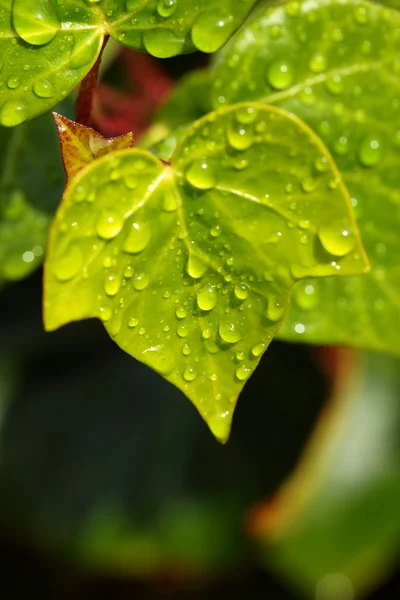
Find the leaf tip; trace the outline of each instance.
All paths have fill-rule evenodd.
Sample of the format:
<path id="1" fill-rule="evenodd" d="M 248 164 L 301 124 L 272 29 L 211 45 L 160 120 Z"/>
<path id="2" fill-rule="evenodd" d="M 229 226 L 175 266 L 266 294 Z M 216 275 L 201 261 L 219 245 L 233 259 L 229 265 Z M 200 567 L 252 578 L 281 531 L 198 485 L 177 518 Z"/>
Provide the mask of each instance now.
<path id="1" fill-rule="evenodd" d="M 228 410 L 224 412 L 215 412 L 211 414 L 202 415 L 206 422 L 212 434 L 213 434 L 217 441 L 224 445 L 228 442 L 230 435 L 232 423 L 233 410 Z"/>

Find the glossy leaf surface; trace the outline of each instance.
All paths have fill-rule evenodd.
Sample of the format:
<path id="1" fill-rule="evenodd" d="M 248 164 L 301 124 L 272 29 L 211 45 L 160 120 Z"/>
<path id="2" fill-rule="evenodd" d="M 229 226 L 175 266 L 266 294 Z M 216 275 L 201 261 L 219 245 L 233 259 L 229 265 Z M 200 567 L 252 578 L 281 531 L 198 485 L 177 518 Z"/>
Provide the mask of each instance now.
<path id="1" fill-rule="evenodd" d="M 294 294 L 292 306 L 280 333 L 283 339 L 317 343 L 342 344 L 400 353 L 400 270 L 399 265 L 400 191 L 400 12 L 370 2 L 325 0 L 318 3 L 291 3 L 274 9 L 262 8 L 222 52 L 216 64 L 213 97 L 214 106 L 245 100 L 256 100 L 284 107 L 304 120 L 323 140 L 332 153 L 352 197 L 363 241 L 372 266 L 370 276 L 301 283 Z"/>
<path id="2" fill-rule="evenodd" d="M 54 0 L 8 0 L 3 2 L 0 11 L 0 126 L 16 126 L 54 106 L 68 95 L 88 72 L 94 63 L 100 51 L 103 41 L 103 31 L 101 14 L 94 3 L 88 3 L 83 0 L 66 0 L 61 3 Z"/>
<path id="3" fill-rule="evenodd" d="M 64 179 L 57 135 L 50 115 L 45 115 L 16 129 L 0 128 L 0 284 L 21 279 L 31 273 L 42 263 L 52 217 L 62 195 L 64 184 Z M 59 110 L 71 114 L 71 103 L 66 101 L 59 106 Z M 39 138 L 41 141 L 40 152 L 37 145 Z"/>
<path id="4" fill-rule="evenodd" d="M 360 243 L 347 192 L 325 148 L 301 122 L 284 111 L 255 104 L 243 104 L 211 114 L 197 122 L 178 145 L 169 167 L 144 150 L 120 151 L 97 160 L 81 171 L 67 189 L 53 229 L 45 276 L 45 324 L 48 331 L 74 320 L 97 316 L 120 347 L 154 369 L 178 387 L 192 400 L 218 439 L 226 441 L 237 396 L 281 324 L 294 278 L 364 272 L 368 266 Z M 298 200 L 302 218 L 293 219 L 286 187 L 301 185 Z M 331 223 L 350 232 L 344 244 L 342 234 Z M 330 254 L 333 247 L 339 250 L 340 257 Z M 259 170 L 260 160 L 266 168 Z"/>
<path id="5" fill-rule="evenodd" d="M 167 57 L 197 49 L 206 52 L 218 50 L 236 30 L 246 17 L 256 0 L 221 0 L 217 8 L 211 0 L 153 0 L 144 3 L 137 0 L 103 0 L 97 1 L 75 0 L 7 0 L 0 9 L 0 125 L 12 127 L 44 112 L 66 97 L 79 83 L 92 67 L 99 55 L 105 36 L 110 34 L 118 41 L 132 48 L 148 52 L 158 57 Z"/>
<path id="6" fill-rule="evenodd" d="M 144 3 L 137 0 L 103 0 L 102 4 L 111 35 L 123 44 L 135 49 L 144 50 L 157 57 L 164 58 L 192 51 L 196 49 L 207 53 L 214 52 L 223 46 L 244 20 L 257 0 L 220 0 L 217 5 L 213 0 L 152 0 Z"/>
<path id="7" fill-rule="evenodd" d="M 398 509 L 400 501 L 400 441 L 399 437 L 400 397 L 399 361 L 373 355 L 349 355 L 345 353 L 342 371 L 338 379 L 333 397 L 316 430 L 296 471 L 269 505 L 261 506 L 250 522 L 254 533 L 263 546 L 266 564 L 276 569 L 281 576 L 303 592 L 305 597 L 330 598 L 359 598 L 378 585 L 394 565 L 394 558 L 400 549 L 400 518 Z"/>

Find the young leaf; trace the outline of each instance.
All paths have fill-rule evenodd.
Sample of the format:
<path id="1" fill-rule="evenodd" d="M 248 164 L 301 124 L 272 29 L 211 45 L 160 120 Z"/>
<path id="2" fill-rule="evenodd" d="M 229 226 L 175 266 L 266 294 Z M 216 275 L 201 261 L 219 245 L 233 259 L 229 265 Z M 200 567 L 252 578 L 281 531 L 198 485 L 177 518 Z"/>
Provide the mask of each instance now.
<path id="1" fill-rule="evenodd" d="M 48 110 L 66 97 L 89 71 L 97 58 L 103 43 L 104 31 L 104 18 L 95 3 L 88 3 L 83 0 L 66 0 L 62 3 L 52 0 L 9 0 L 0 12 L 0 124 L 4 126 L 15 126 Z"/>
<path id="2" fill-rule="evenodd" d="M 60 140 L 61 154 L 67 180 L 72 179 L 83 168 L 98 158 L 115 151 L 127 149 L 133 146 L 134 138 L 133 134 L 129 133 L 115 138 L 106 138 L 93 129 L 74 122 L 54 112 L 53 117 L 56 123 Z"/>
<path id="3" fill-rule="evenodd" d="M 5 282 L 22 279 L 36 269 L 42 262 L 50 224 L 64 186 L 63 170 L 59 154 L 59 144 L 50 115 L 45 115 L 16 129 L 0 128 L 0 225 L 0 285 Z M 69 100 L 58 107 L 69 114 L 72 107 Z M 38 140 L 40 140 L 40 149 L 38 152 Z"/>
<path id="4" fill-rule="evenodd" d="M 245 103 L 210 114 L 195 123 L 176 149 L 169 167 L 145 150 L 133 149 L 110 154 L 85 167 L 68 185 L 55 223 L 45 269 L 45 327 L 50 331 L 68 322 L 90 317 L 100 317 L 111 337 L 127 352 L 157 371 L 189 396 L 218 439 L 226 441 L 237 396 L 280 326 L 295 278 L 365 272 L 367 264 L 352 214 L 350 200 L 333 163 L 322 144 L 300 120 L 280 109 Z M 332 242 L 342 243 L 336 228 L 325 223 L 342 224 L 349 232 L 347 252 L 336 258 L 328 251 Z M 293 217 L 293 199 L 286 190 L 296 188 L 297 217 Z"/>
<path id="5" fill-rule="evenodd" d="M 104 0 L 104 12 L 112 37 L 133 49 L 144 50 L 160 59 L 197 50 L 208 53 L 214 52 L 223 46 L 229 38 L 239 27 L 258 0 L 219 0 L 218 5 L 212 0 L 151 0 L 145 3 L 141 3 L 136 0 Z"/>
<path id="6" fill-rule="evenodd" d="M 299 592 L 310 598 L 317 592 L 317 598 L 361 598 L 378 585 L 389 569 L 394 567 L 393 560 L 398 551 L 400 542 L 400 521 L 398 508 L 400 501 L 399 424 L 400 413 L 399 392 L 399 361 L 375 355 L 361 355 L 349 357 L 346 352 L 344 368 L 339 376 L 329 410 L 323 416 L 295 472 L 282 488 L 270 505 L 262 506 L 254 512 L 251 527 L 260 544 L 269 569 L 273 568 Z"/>
<path id="7" fill-rule="evenodd" d="M 224 50 L 218 59 L 214 75 L 213 101 L 215 106 L 246 100 L 257 100 L 284 107 L 299 116 L 317 132 L 332 152 L 351 195 L 364 244 L 371 262 L 370 276 L 302 283 L 297 287 L 289 313 L 280 332 L 283 339 L 317 343 L 344 344 L 400 354 L 400 271 L 398 266 L 400 218 L 400 13 L 370 2 L 325 0 L 318 3 L 292 3 L 272 9 L 262 8 L 253 21 L 248 23 Z"/>

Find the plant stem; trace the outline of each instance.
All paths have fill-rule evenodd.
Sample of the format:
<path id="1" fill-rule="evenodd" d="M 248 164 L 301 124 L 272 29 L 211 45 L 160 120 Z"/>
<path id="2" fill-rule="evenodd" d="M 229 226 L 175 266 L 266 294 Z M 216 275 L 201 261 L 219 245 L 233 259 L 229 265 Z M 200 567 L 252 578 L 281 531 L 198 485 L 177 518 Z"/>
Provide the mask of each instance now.
<path id="1" fill-rule="evenodd" d="M 91 124 L 91 119 L 94 93 L 96 85 L 103 52 L 110 36 L 105 36 L 102 48 L 96 61 L 92 68 L 80 84 L 78 96 L 76 102 L 76 118 L 77 122 L 83 125 L 90 126 Z"/>

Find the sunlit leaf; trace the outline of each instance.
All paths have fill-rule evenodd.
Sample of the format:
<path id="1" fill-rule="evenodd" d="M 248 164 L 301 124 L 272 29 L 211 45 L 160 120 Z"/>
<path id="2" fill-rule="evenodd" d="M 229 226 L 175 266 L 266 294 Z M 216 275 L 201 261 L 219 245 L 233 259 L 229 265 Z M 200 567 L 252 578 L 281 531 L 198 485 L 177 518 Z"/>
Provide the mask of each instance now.
<path id="1" fill-rule="evenodd" d="M 0 126 L 16 126 L 31 118 L 44 112 L 62 100 L 73 90 L 94 64 L 102 46 L 104 34 L 103 18 L 95 3 L 88 3 L 83 0 L 66 0 L 62 2 L 50 0 L 3 0 L 0 10 Z"/>
<path id="2" fill-rule="evenodd" d="M 400 250 L 399 234 L 400 222 L 400 13 L 370 2 L 325 0 L 320 2 L 291 3 L 272 9 L 263 7 L 220 54 L 214 75 L 213 101 L 215 106 L 246 100 L 256 100 L 284 107 L 304 120 L 323 140 L 331 151 L 352 197 L 364 245 L 371 261 L 372 268 L 370 276 L 300 283 L 294 295 L 290 311 L 279 335 L 285 339 L 317 343 L 342 344 L 400 353 L 400 271 L 398 257 Z M 292 199 L 296 204 L 297 190 L 293 188 Z"/>
<path id="3" fill-rule="evenodd" d="M 51 220 L 62 194 L 64 183 L 63 169 L 59 154 L 59 144 L 53 122 L 49 114 L 15 129 L 0 128 L 0 285 L 8 281 L 18 280 L 28 275 L 42 263 Z M 58 108 L 70 114 L 71 110 L 71 102 L 65 102 Z"/>
<path id="4" fill-rule="evenodd" d="M 99 159 L 81 171 L 68 186 L 53 229 L 45 276 L 45 323 L 48 331 L 74 320 L 97 316 L 120 347 L 164 376 L 189 396 L 218 439 L 226 441 L 237 396 L 280 326 L 294 278 L 365 272 L 368 266 L 361 247 L 348 196 L 333 162 L 320 141 L 296 118 L 282 110 L 255 104 L 242 104 L 211 114 L 197 122 L 178 146 L 168 166 L 146 151 L 137 149 L 116 152 Z M 287 187 L 301 185 L 297 219 L 293 218 Z M 336 243 L 342 256 L 331 256 Z M 350 233 L 343 241 L 341 227 Z"/>
<path id="5" fill-rule="evenodd" d="M 251 529 L 263 547 L 265 563 L 310 598 L 357 598 L 378 585 L 389 569 L 394 567 L 393 561 L 400 548 L 400 472 L 399 449 L 400 385 L 398 360 L 372 355 L 346 355 L 328 410 L 322 418 L 295 473 L 271 502 L 254 512 L 250 521 Z"/>

